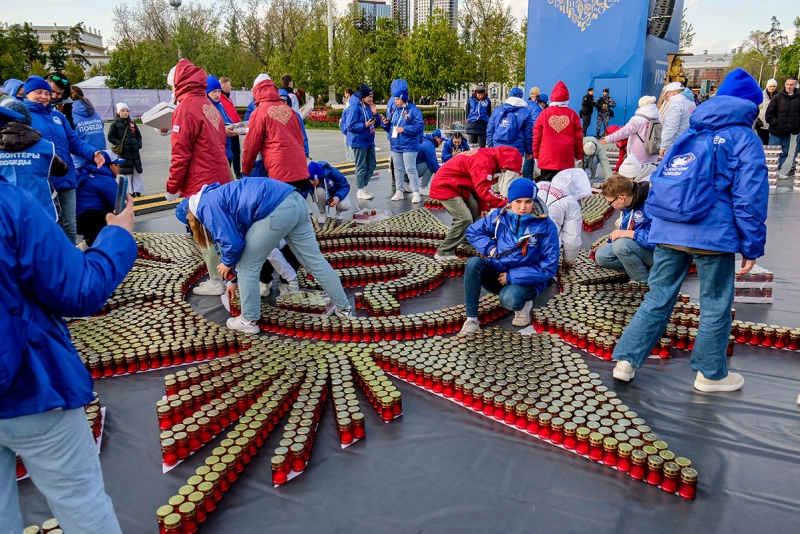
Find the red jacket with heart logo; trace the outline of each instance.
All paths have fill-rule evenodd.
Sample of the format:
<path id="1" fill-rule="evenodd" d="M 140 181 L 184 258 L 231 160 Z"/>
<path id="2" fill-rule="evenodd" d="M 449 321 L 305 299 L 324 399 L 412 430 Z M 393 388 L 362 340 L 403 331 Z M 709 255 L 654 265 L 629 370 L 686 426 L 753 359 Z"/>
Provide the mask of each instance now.
<path id="1" fill-rule="evenodd" d="M 534 125 L 533 140 L 533 152 L 539 169 L 559 171 L 575 167 L 575 160 L 583 158 L 583 142 L 581 122 L 577 114 L 571 108 L 550 105 L 541 112 Z M 559 81 L 555 86 L 550 96 L 550 102 L 567 102 L 569 98 L 569 93 L 564 83 Z"/>
<path id="2" fill-rule="evenodd" d="M 198 192 L 204 185 L 216 182 L 223 184 L 230 182 L 230 174 L 226 153 L 226 140 L 225 127 L 222 117 L 205 93 L 207 75 L 204 70 L 194 65 L 189 60 L 183 59 L 176 66 L 175 81 L 175 94 L 178 104 L 173 113 L 171 141 L 172 145 L 171 163 L 166 189 L 170 193 L 188 197 Z"/>

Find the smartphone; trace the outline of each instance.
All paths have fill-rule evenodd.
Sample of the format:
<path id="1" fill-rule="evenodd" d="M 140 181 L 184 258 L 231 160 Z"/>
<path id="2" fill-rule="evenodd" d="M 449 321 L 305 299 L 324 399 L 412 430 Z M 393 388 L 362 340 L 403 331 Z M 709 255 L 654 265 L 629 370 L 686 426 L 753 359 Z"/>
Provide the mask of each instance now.
<path id="1" fill-rule="evenodd" d="M 117 190 L 116 194 L 114 214 L 118 215 L 125 209 L 126 205 L 127 193 L 129 180 L 127 176 L 120 175 L 117 179 Z"/>

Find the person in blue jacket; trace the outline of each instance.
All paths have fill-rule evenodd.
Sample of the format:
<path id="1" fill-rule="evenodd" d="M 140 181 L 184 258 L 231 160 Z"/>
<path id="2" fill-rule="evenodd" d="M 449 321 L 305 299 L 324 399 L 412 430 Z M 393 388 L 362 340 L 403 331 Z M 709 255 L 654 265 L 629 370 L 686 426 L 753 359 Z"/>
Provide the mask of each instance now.
<path id="1" fill-rule="evenodd" d="M 691 115 L 689 128 L 681 137 L 693 136 L 697 132 L 713 132 L 713 187 L 717 195 L 706 205 L 707 213 L 698 220 L 679 222 L 660 213 L 661 217 L 653 216 L 648 240 L 655 246 L 654 263 L 648 280 L 649 291 L 615 348 L 613 356 L 618 362 L 613 372 L 614 379 L 631 380 L 661 336 L 670 317 L 683 281 L 694 259 L 697 267 L 702 315 L 690 361 L 690 369 L 697 372 L 693 387 L 701 392 L 734 391 L 742 387 L 745 378 L 728 370 L 726 353 L 731 327 L 731 307 L 734 295 L 735 253 L 743 256 L 740 274 L 749 273 L 758 258 L 764 254 L 768 197 L 768 174 L 762 143 L 752 127 L 763 99 L 761 90 L 755 79 L 742 69 L 736 69 L 726 76 L 714 97 L 701 105 Z M 673 190 L 670 184 L 653 179 L 651 200 Z M 681 138 L 667 152 L 656 174 L 675 157 L 685 155 L 678 150 Z"/>
<path id="2" fill-rule="evenodd" d="M 454 132 L 450 137 L 445 140 L 442 151 L 442 163 L 445 163 L 457 154 L 471 150 L 469 144 L 461 132 Z"/>
<path id="3" fill-rule="evenodd" d="M 3 86 L 3 92 L 10 97 L 21 101 L 24 97 L 24 82 L 18 79 L 13 78 L 6 80 Z"/>
<path id="4" fill-rule="evenodd" d="M 467 123 L 466 133 L 468 134 L 470 143 L 481 148 L 487 147 L 487 137 L 486 137 L 488 122 L 492 114 L 492 103 L 486 92 L 484 85 L 479 83 L 467 101 L 465 108 Z"/>
<path id="5" fill-rule="evenodd" d="M 81 253 L 64 235 L 60 228 L 27 191 L 0 181 L 0 267 L 4 275 L 0 279 L 0 327 L 4 343 L 0 364 L 0 512 L 3 532 L 22 533 L 24 525 L 19 503 L 15 470 L 15 454 L 21 457 L 33 482 L 46 498 L 51 511 L 66 532 L 121 534 L 111 499 L 105 493 L 101 465 L 92 433 L 86 421 L 84 406 L 93 401 L 93 381 L 72 343 L 63 316 L 88 316 L 97 312 L 129 272 L 137 257 L 137 246 L 132 234 L 134 218 L 132 197 L 122 215 L 108 215 L 108 227 L 101 232 L 93 248 Z"/>
<path id="6" fill-rule="evenodd" d="M 336 307 L 335 313 L 341 317 L 350 316 L 351 308 L 338 276 L 320 252 L 308 214 L 308 207 L 302 195 L 291 185 L 271 179 L 249 177 L 222 185 L 216 183 L 203 186 L 200 192 L 189 198 L 189 213 L 187 217 L 194 238 L 201 247 L 216 246 L 220 252 L 221 263 L 216 269 L 226 279 L 236 268 L 238 282 L 229 285 L 227 291 L 230 299 L 241 284 L 241 315 L 227 320 L 228 328 L 248 333 L 258 333 L 261 301 L 259 282 L 259 275 L 268 256 L 283 238 L 300 262 L 330 296 Z"/>
<path id="7" fill-rule="evenodd" d="M 68 169 L 66 163 L 56 155 L 54 143 L 41 138 L 41 134 L 30 127 L 31 117 L 27 107 L 21 102 L 15 99 L 8 99 L 0 103 L 0 176 L 0 180 L 27 190 L 38 202 L 54 221 L 58 221 L 58 211 L 54 201 L 55 192 L 50 182 L 50 176 L 64 176 Z"/>
<path id="8" fill-rule="evenodd" d="M 301 114 L 292 108 L 297 115 L 300 121 L 300 128 L 303 136 L 304 146 L 304 152 L 307 158 L 309 157 L 309 145 L 304 120 Z M 288 91 L 279 88 L 278 92 L 280 97 L 282 101 L 290 107 L 292 107 L 291 98 L 289 95 Z"/>
<path id="9" fill-rule="evenodd" d="M 599 266 L 625 272 L 633 281 L 643 283 L 648 281 L 649 269 L 653 266 L 653 254 L 654 246 L 648 241 L 652 217 L 646 205 L 650 187 L 648 182 L 635 183 L 628 178 L 618 175 L 614 175 L 602 183 L 602 193 L 609 204 L 614 208 L 622 211 L 621 225 L 611 233 L 607 243 L 596 250 L 595 259 Z"/>
<path id="10" fill-rule="evenodd" d="M 382 119 L 382 125 L 389 135 L 392 159 L 396 176 L 408 176 L 412 190 L 412 204 L 421 202 L 419 177 L 416 168 L 417 153 L 420 146 L 420 141 L 424 131 L 424 122 L 421 111 L 410 101 L 407 90 L 401 89 L 393 94 L 394 106 L 391 112 L 387 109 L 387 114 Z M 396 190 L 391 200 L 396 202 L 404 199 L 404 180 L 395 179 Z"/>
<path id="11" fill-rule="evenodd" d="M 408 92 L 409 88 L 406 80 L 398 78 L 391 81 L 389 94 L 392 95 L 401 90 Z M 397 176 L 395 170 L 393 158 L 390 157 L 390 165 L 391 185 L 392 189 L 396 189 Z M 389 97 L 386 105 L 385 116 L 390 116 L 394 112 L 395 106 L 394 98 Z M 399 177 L 403 183 L 405 192 L 410 192 L 410 184 L 408 175 L 404 174 Z M 391 131 L 386 131 L 387 140 L 391 142 Z"/>
<path id="12" fill-rule="evenodd" d="M 532 89 L 531 97 L 528 101 L 527 105 L 531 120 L 532 126 L 535 126 L 536 121 L 543 109 L 547 107 L 549 99 L 547 94 L 538 94 L 538 88 L 533 89 L 537 89 L 537 93 L 534 97 Z M 532 180 L 534 179 L 535 159 L 533 157 L 524 159 L 522 171 L 522 177 Z"/>
<path id="13" fill-rule="evenodd" d="M 508 203 L 504 208 L 494 210 L 468 227 L 466 233 L 467 240 L 483 257 L 472 257 L 467 262 L 464 278 L 466 301 L 466 320 L 460 332 L 459 337 L 479 330 L 478 313 L 481 288 L 499 296 L 503 307 L 515 312 L 513 326 L 526 326 L 530 324 L 530 314 L 533 299 L 546 288 L 547 281 L 554 277 L 558 268 L 560 249 L 557 228 L 547 215 L 547 208 L 538 198 L 538 189 L 531 180 L 518 179 L 511 182 L 508 191 Z"/>
<path id="14" fill-rule="evenodd" d="M 104 131 L 104 121 L 92 104 L 85 96 L 81 88 L 76 86 L 72 86 L 71 91 L 71 95 L 73 102 L 72 110 L 75 134 L 80 139 L 97 150 L 107 150 L 106 138 Z M 88 162 L 79 156 L 73 154 L 72 158 L 76 170 Z"/>
<path id="15" fill-rule="evenodd" d="M 26 81 L 24 86 L 25 98 L 24 102 L 32 116 L 31 127 L 41 133 L 43 139 L 53 142 L 58 156 L 67 163 L 68 171 L 63 177 L 54 177 L 51 182 L 58 193 L 58 200 L 60 207 L 60 223 L 68 237 L 74 244 L 77 240 L 77 233 L 75 209 L 75 190 L 77 186 L 77 178 L 71 154 L 76 155 L 86 160 L 94 161 L 99 169 L 105 162 L 101 152 L 83 141 L 78 137 L 63 114 L 50 108 L 51 86 L 46 80 L 38 76 L 31 76 Z"/>
<path id="16" fill-rule="evenodd" d="M 116 177 L 120 172 L 119 165 L 125 161 L 109 150 L 103 151 L 105 163 L 99 170 L 88 166 L 78 170 L 78 187 L 76 193 L 76 206 L 77 228 L 88 246 L 92 246 L 98 234 L 106 225 L 106 215 L 113 212 L 115 208 L 117 185 Z"/>
<path id="17" fill-rule="evenodd" d="M 443 144 L 445 137 L 441 130 L 437 129 L 430 134 L 423 134 L 416 160 L 416 168 L 420 182 L 420 193 L 427 196 L 429 193 L 431 180 L 434 174 L 438 171 L 440 166 L 438 160 L 436 149 Z"/>
<path id="18" fill-rule="evenodd" d="M 342 213 L 349 210 L 351 206 L 348 196 L 350 189 L 349 183 L 342 173 L 325 161 L 312 162 L 308 164 L 309 180 L 313 188 L 313 198 L 319 209 L 318 223 L 323 224 L 327 219 L 327 207 L 335 208 L 337 220 L 342 218 Z"/>
<path id="19" fill-rule="evenodd" d="M 525 160 L 533 159 L 533 147 L 532 143 L 533 123 L 526 102 L 522 99 L 523 94 L 520 88 L 516 87 L 511 89 L 509 96 L 503 105 L 495 110 L 488 124 L 486 138 L 488 147 L 503 146 L 512 146 L 517 149 Z"/>
<path id="20" fill-rule="evenodd" d="M 373 110 L 373 90 L 367 85 L 362 83 L 356 93 L 351 96 L 349 106 L 344 110 L 340 123 L 340 129 L 346 136 L 347 146 L 353 149 L 356 171 L 357 199 L 369 200 L 375 197 L 366 189 L 376 167 L 375 144 L 375 122 L 381 118 Z"/>
<path id="21" fill-rule="evenodd" d="M 232 120 L 224 109 L 220 101 L 221 97 L 221 85 L 218 79 L 212 75 L 208 75 L 206 81 L 206 94 L 208 98 L 220 114 L 226 127 L 226 135 L 229 131 L 228 127 L 234 124 Z M 231 167 L 232 165 L 233 154 L 231 146 L 231 135 L 227 135 L 226 140 L 226 156 Z"/>

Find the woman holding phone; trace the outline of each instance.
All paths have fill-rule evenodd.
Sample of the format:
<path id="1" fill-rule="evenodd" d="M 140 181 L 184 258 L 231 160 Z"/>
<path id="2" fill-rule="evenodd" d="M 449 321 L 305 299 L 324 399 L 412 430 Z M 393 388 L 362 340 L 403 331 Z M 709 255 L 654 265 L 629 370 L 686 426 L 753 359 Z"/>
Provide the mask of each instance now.
<path id="1" fill-rule="evenodd" d="M 79 234 L 82 234 L 87 247 L 92 246 L 96 237 L 106 225 L 106 214 L 114 213 L 117 200 L 118 184 L 116 178 L 120 171 L 120 167 L 125 161 L 107 149 L 101 152 L 106 163 L 99 169 L 92 167 L 82 167 L 78 173 L 78 185 L 76 196 L 77 229 Z"/>

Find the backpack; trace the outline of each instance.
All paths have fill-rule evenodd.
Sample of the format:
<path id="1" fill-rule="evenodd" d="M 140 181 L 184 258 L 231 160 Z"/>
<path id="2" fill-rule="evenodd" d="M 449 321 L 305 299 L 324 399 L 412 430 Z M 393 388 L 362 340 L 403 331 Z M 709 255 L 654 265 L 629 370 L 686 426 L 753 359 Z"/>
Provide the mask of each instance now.
<path id="1" fill-rule="evenodd" d="M 657 155 L 660 150 L 660 145 L 662 134 L 663 124 L 657 119 L 653 119 L 637 113 L 636 115 L 646 119 L 648 122 L 644 140 L 637 132 L 637 136 L 644 145 L 644 147 L 648 154 L 653 155 Z"/>
<path id="2" fill-rule="evenodd" d="M 714 189 L 716 138 L 719 130 L 698 132 L 689 128 L 676 142 L 651 176 L 650 180 L 652 185 L 647 202 L 648 209 L 653 216 L 664 220 L 683 223 L 699 221 L 705 217 L 723 192 Z"/>
<path id="3" fill-rule="evenodd" d="M 493 138 L 494 145 L 512 145 L 516 140 L 518 133 L 518 129 L 516 117 L 516 110 L 505 108 L 497 123 Z"/>

